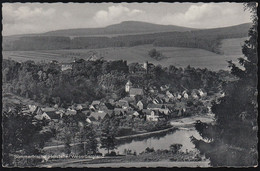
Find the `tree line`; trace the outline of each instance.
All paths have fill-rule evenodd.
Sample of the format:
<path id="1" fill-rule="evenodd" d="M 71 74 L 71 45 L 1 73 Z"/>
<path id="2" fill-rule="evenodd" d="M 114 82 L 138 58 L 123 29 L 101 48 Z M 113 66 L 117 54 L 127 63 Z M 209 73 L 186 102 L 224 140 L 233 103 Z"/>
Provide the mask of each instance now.
<path id="1" fill-rule="evenodd" d="M 200 122 L 196 123 L 196 128 L 204 140 L 199 140 L 193 137 L 192 140 L 197 148 L 208 158 L 210 158 L 210 164 L 215 167 L 222 166 L 233 166 L 253 167 L 257 166 L 258 160 L 258 155 L 257 144 L 258 140 L 257 135 L 258 130 L 257 117 L 258 113 L 257 106 L 257 27 L 258 23 L 257 10 L 257 3 L 253 2 L 245 3 L 245 9 L 250 10 L 253 24 L 248 33 L 249 39 L 245 41 L 244 45 L 242 47 L 242 51 L 244 55 L 244 58 L 239 58 L 239 65 L 234 64 L 232 61 L 228 61 L 229 67 L 231 68 L 231 72 L 238 80 L 223 86 L 223 91 L 225 92 L 225 96 L 214 102 L 213 101 L 212 111 L 215 115 L 216 120 L 216 124 L 208 124 Z"/>
<path id="2" fill-rule="evenodd" d="M 217 91 L 222 82 L 220 73 L 214 72 L 207 69 L 196 69 L 189 66 L 185 68 L 177 68 L 173 66 L 163 67 L 159 65 L 155 66 L 154 65 L 150 66 L 148 73 L 134 74 L 128 71 L 131 71 L 143 69 L 141 64 L 135 63 L 127 65 L 126 61 L 105 61 L 101 60 L 95 61 L 89 61 L 79 60 L 82 62 L 76 62 L 72 63 L 72 71 L 61 71 L 61 67 L 59 64 L 51 63 L 36 63 L 33 61 L 28 61 L 20 63 L 12 60 L 8 60 L 4 59 L 2 64 L 3 68 L 3 90 L 21 96 L 32 99 L 41 103 L 49 105 L 57 104 L 60 106 L 66 107 L 75 103 L 90 103 L 94 100 L 105 98 L 110 98 L 110 95 L 114 94 L 119 99 L 126 95 L 124 90 L 126 81 L 129 80 L 133 81 L 134 86 L 142 88 L 146 91 L 150 87 L 155 87 L 159 90 L 162 85 L 170 84 L 170 91 L 183 91 L 184 89 L 196 89 L 203 88 L 207 91 Z"/>

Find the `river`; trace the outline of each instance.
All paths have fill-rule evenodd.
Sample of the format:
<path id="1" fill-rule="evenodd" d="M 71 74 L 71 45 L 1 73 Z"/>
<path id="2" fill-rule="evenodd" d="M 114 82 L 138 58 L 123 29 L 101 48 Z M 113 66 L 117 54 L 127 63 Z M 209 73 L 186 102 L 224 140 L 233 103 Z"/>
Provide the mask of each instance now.
<path id="1" fill-rule="evenodd" d="M 160 136 L 160 135 L 144 139 L 136 140 L 135 139 L 129 142 L 119 145 L 114 151 L 119 154 L 124 154 L 124 149 L 130 150 L 139 154 L 139 153 L 144 151 L 147 147 L 152 148 L 154 148 L 154 150 L 163 149 L 169 149 L 170 145 L 174 143 L 182 144 L 182 146 L 181 151 L 185 152 L 186 150 L 191 151 L 196 150 L 194 144 L 191 142 L 190 137 L 193 136 L 198 139 L 202 138 L 199 134 L 195 129 L 194 127 L 194 123 L 196 120 L 200 120 L 203 122 L 212 122 L 214 117 L 213 115 L 208 115 L 204 116 L 196 116 L 174 120 L 171 123 L 174 127 L 178 127 L 180 129 L 173 131 L 171 131 L 166 134 Z M 103 149 L 100 149 L 100 152 L 104 154 L 107 152 Z"/>

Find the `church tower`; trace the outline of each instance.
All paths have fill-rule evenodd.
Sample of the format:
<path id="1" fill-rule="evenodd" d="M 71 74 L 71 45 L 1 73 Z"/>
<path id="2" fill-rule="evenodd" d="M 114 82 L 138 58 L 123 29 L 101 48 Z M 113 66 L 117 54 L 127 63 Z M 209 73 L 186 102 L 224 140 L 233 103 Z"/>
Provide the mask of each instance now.
<path id="1" fill-rule="evenodd" d="M 148 68 L 148 61 L 146 61 L 145 63 L 144 61 L 143 67 L 147 72 Z"/>
<path id="2" fill-rule="evenodd" d="M 132 88 L 132 83 L 130 81 L 129 79 L 125 86 L 125 91 L 128 92 L 130 91 L 130 88 Z"/>

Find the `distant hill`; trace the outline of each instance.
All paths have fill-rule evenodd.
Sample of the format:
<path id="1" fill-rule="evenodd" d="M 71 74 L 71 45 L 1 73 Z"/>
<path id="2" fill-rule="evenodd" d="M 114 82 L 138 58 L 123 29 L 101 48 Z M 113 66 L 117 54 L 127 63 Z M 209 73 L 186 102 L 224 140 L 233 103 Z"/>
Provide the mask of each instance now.
<path id="1" fill-rule="evenodd" d="M 222 39 L 247 37 L 249 28 L 251 27 L 251 23 L 247 23 L 234 26 L 220 28 L 206 29 L 195 29 L 170 25 L 160 25 L 142 22 L 132 21 L 127 21 L 119 24 L 111 25 L 103 28 L 74 29 L 53 31 L 40 34 L 21 35 L 11 36 L 3 36 L 3 49 L 12 51 L 23 50 L 46 50 L 69 49 L 89 49 L 94 48 L 117 47 L 128 47 L 151 44 L 158 47 L 183 47 L 204 49 L 216 53 L 220 53 L 219 48 Z M 71 37 L 75 37 L 72 40 Z"/>
<path id="2" fill-rule="evenodd" d="M 137 34 L 144 33 L 165 32 L 171 32 L 176 31 L 183 32 L 187 31 L 196 30 L 196 29 L 171 25 L 161 25 L 144 22 L 136 21 L 125 21 L 118 24 L 111 25 L 103 28 L 89 28 L 73 29 L 59 30 L 47 32 L 42 34 L 42 35 L 51 36 L 80 36 L 101 35 L 120 34 L 120 35 L 124 34 Z"/>
<path id="3" fill-rule="evenodd" d="M 233 26 L 223 27 L 218 28 L 204 29 L 197 30 L 196 32 L 202 32 L 204 35 L 207 31 L 209 34 L 209 32 L 217 34 L 227 34 L 238 33 L 242 33 L 247 32 L 248 34 L 248 31 L 252 25 L 252 23 L 246 23 L 237 25 Z"/>

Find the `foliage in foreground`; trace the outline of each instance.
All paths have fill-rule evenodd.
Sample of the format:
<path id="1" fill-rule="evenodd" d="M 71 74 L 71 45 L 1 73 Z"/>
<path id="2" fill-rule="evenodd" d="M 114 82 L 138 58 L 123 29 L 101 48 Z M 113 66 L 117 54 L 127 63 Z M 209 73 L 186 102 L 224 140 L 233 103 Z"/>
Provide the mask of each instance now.
<path id="1" fill-rule="evenodd" d="M 3 113 L 3 121 L 2 119 L 3 127 L 3 156 L 3 165 L 5 166 L 28 165 L 28 160 L 26 161 L 19 159 L 17 164 L 15 160 L 16 156 L 24 156 L 41 155 L 44 144 L 51 136 L 51 130 L 49 129 L 44 121 L 35 120 L 33 116 L 29 115 L 24 115 L 20 113 L 22 107 L 17 106 L 15 110 Z M 34 159 L 30 159 L 31 165 L 35 165 L 39 162 L 37 158 L 32 158 Z"/>
<path id="2" fill-rule="evenodd" d="M 258 128 L 257 123 L 257 46 L 256 42 L 257 38 L 257 26 L 256 3 L 245 3 L 245 8 L 251 10 L 253 21 L 253 25 L 249 32 L 249 40 L 245 41 L 242 51 L 246 58 L 239 58 L 240 67 L 237 66 L 230 61 L 229 62 L 231 69 L 231 73 L 239 78 L 239 80 L 229 84 L 224 87 L 225 97 L 223 97 L 217 102 L 215 102 L 212 108 L 213 113 L 215 113 L 216 121 L 215 125 L 198 122 L 196 128 L 204 139 L 208 140 L 210 141 L 198 140 L 192 136 L 192 140 L 197 148 L 209 158 L 212 166 L 253 166 L 257 165 L 257 160 L 258 156 L 257 149 L 257 132 Z"/>

